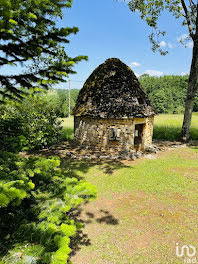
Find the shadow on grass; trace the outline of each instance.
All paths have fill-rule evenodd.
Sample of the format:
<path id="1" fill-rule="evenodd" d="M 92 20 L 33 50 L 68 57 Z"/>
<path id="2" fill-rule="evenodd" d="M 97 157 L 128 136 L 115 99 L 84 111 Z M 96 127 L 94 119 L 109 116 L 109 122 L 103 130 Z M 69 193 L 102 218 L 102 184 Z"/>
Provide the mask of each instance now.
<path id="1" fill-rule="evenodd" d="M 81 216 L 84 210 L 83 209 L 81 205 L 80 207 L 76 208 L 70 212 L 70 217 L 75 220 L 75 221 L 80 223 L 84 226 L 93 222 L 96 222 L 100 224 L 104 223 L 105 224 L 114 226 L 119 224 L 119 222 L 109 211 L 105 210 L 99 210 L 99 212 L 97 212 L 97 216 L 99 213 L 102 216 L 98 217 L 94 214 L 90 212 L 85 211 L 86 219 L 82 219 L 84 218 Z M 70 257 L 74 256 L 81 248 L 81 246 L 89 246 L 91 245 L 91 241 L 88 236 L 87 234 L 83 233 L 83 231 L 81 230 L 79 231 L 78 231 L 75 237 L 71 238 L 71 244 L 72 252 L 70 253 Z"/>
<path id="2" fill-rule="evenodd" d="M 198 152 L 198 142 L 195 142 L 197 143 L 189 146 L 189 147 L 196 152 Z"/>
<path id="3" fill-rule="evenodd" d="M 92 168 L 97 165 L 104 173 L 111 175 L 114 171 L 127 166 L 119 161 L 112 161 L 90 160 L 84 160 L 78 161 L 70 159 L 63 158 L 61 161 L 61 167 L 66 169 L 66 177 L 75 177 L 79 179 L 79 180 L 83 180 L 83 176 L 79 176 L 86 173 Z M 112 225 L 114 226 L 119 224 L 119 221 L 108 211 L 104 209 L 97 211 L 97 216 L 83 208 L 83 206 L 79 206 L 81 207 L 76 208 L 70 212 L 71 214 L 70 216 L 76 221 L 84 225 L 82 226 L 95 222 L 102 224 Z M 91 241 L 85 233 L 81 229 L 77 234 L 71 241 L 71 247 L 72 249 L 71 256 L 74 256 L 80 249 L 82 245 L 88 246 L 91 245 Z M 82 216 L 83 212 L 86 214 L 86 220 Z"/>
<path id="4" fill-rule="evenodd" d="M 71 144 L 65 142 L 54 147 L 38 152 L 33 152 L 30 154 L 37 156 L 37 155 L 45 157 L 54 156 L 58 156 L 61 160 L 61 168 L 64 172 L 65 177 L 73 178 L 77 178 L 79 180 L 84 180 L 83 174 L 86 174 L 92 167 L 97 166 L 100 168 L 98 169 L 111 176 L 114 171 L 127 166 L 119 161 L 105 160 L 105 161 L 94 159 L 96 160 L 78 160 L 72 159 L 67 156 L 61 152 L 68 148 L 72 148 Z M 111 213 L 106 210 L 105 205 L 95 213 L 90 212 L 82 205 L 71 210 L 68 215 L 72 219 L 78 222 L 84 226 L 94 221 L 95 223 L 102 224 L 110 225 L 114 226 L 119 224 L 119 222 Z M 77 232 L 76 236 L 71 238 L 71 250 L 72 248 L 71 256 L 75 255 L 81 248 L 83 246 L 88 246 L 92 244 L 87 234 L 81 229 Z M 17 231 L 17 225 L 19 225 L 21 220 L 33 221 L 34 217 L 33 215 L 33 219 L 19 219 L 16 212 L 12 219 L 8 224 L 10 226 L 14 225 L 16 228 L 15 230 L 14 228 L 10 237 Z M 9 248 L 7 248 L 8 252 L 12 248 L 15 242 L 9 239 L 10 243 Z M 10 230 L 9 228 L 9 232 L 5 232 L 4 237 L 1 244 L 9 234 Z M 6 222 L 4 223 L 0 223 L 1 224 L 6 227 Z M 87 217 L 83 217 L 84 214 Z"/>
<path id="5" fill-rule="evenodd" d="M 105 215 L 101 217 L 96 219 L 97 222 L 100 223 L 106 223 L 108 225 L 118 225 L 119 223 L 119 221 L 112 215 L 107 211 L 103 210 L 101 210 L 99 211 Z"/>
<path id="6" fill-rule="evenodd" d="M 94 160 L 81 160 L 81 161 L 70 159 L 63 159 L 65 158 L 61 159 L 61 168 L 65 170 L 66 171 L 65 174 L 67 177 L 74 177 L 80 179 L 78 180 L 84 179 L 84 177 L 79 175 L 79 174 L 86 173 L 93 167 L 95 166 L 99 166 L 99 169 L 104 173 L 110 175 L 116 170 L 118 170 L 127 166 L 123 164 L 123 163 L 119 161 L 115 161 L 109 160 L 110 161 Z"/>

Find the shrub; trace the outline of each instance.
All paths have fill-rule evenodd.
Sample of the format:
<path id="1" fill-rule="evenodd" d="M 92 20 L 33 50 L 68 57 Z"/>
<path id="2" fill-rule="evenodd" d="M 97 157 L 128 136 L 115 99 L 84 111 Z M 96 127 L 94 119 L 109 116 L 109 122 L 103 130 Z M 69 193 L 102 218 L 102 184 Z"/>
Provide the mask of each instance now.
<path id="1" fill-rule="evenodd" d="M 43 100 L 49 105 L 53 108 L 54 111 L 58 117 L 63 118 L 68 117 L 69 111 L 69 91 L 65 89 L 53 89 L 55 90 L 51 90 L 46 93 L 42 95 Z M 70 102 L 71 112 L 74 107 L 78 96 L 79 90 L 77 89 L 71 89 L 70 94 Z"/>
<path id="2" fill-rule="evenodd" d="M 82 228 L 82 225 L 71 218 L 70 211 L 73 210 L 82 203 L 96 197 L 96 188 L 90 184 L 72 177 L 70 178 L 59 168 L 60 160 L 56 157 L 52 157 L 47 159 L 38 157 L 25 159 L 19 158 L 17 154 L 5 153 L 1 154 L 1 169 L 3 176 L 0 181 L 1 194 L 0 201 L 0 223 L 2 228 L 0 242 L 4 246 L 0 253 L 2 259 L 1 264 L 6 263 L 9 258 L 9 263 L 44 263 L 63 264 L 67 263 L 71 251 L 70 244 L 70 238 L 75 236 L 76 232 Z"/>
<path id="3" fill-rule="evenodd" d="M 0 146 L 1 150 L 16 152 L 25 149 L 38 149 L 46 147 L 50 145 L 59 141 L 60 137 L 60 133 L 61 127 L 56 115 L 52 108 L 41 99 L 28 98 L 24 100 L 21 104 L 16 104 L 1 106 L 0 111 Z"/>
<path id="4" fill-rule="evenodd" d="M 15 154 L 7 152 L 4 152 L 0 151 L 0 176 L 1 174 L 0 183 L 0 207 L 4 207 L 11 203 L 13 204 L 11 205 L 16 205 L 20 204 L 23 199 L 29 196 L 29 191 L 34 188 L 34 184 L 31 179 L 34 173 L 29 169 L 26 170 L 24 167 L 25 165 L 24 161 L 20 160 L 20 158 Z"/>

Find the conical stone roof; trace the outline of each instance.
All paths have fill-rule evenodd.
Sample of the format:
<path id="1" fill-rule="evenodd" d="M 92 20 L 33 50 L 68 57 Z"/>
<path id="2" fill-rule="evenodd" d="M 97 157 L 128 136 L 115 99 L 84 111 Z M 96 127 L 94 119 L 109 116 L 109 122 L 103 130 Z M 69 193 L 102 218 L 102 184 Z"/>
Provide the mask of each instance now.
<path id="1" fill-rule="evenodd" d="M 95 69 L 85 83 L 83 87 L 80 91 L 78 97 L 73 113 L 76 116 L 87 116 L 95 118 L 124 118 L 147 117 L 155 114 L 148 97 L 142 88 L 137 78 L 131 69 L 125 64 L 116 58 L 112 58 L 105 61 L 105 62 Z"/>

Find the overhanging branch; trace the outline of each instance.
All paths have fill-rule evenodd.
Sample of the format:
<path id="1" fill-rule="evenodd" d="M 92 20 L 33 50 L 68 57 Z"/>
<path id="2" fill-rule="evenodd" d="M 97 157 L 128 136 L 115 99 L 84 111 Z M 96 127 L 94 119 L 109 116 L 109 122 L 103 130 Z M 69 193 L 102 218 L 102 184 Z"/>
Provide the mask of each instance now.
<path id="1" fill-rule="evenodd" d="M 185 16 L 187 23 L 190 35 L 193 40 L 194 42 L 195 40 L 195 34 L 193 33 L 193 29 L 191 23 L 189 15 L 188 10 L 187 8 L 184 0 L 181 0 L 182 6 L 184 10 L 185 14 Z"/>

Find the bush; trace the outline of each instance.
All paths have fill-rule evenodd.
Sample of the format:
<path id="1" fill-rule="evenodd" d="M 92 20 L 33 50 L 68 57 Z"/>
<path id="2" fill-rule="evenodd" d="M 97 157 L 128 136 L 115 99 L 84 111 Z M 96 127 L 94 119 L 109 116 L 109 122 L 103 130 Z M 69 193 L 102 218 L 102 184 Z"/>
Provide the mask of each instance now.
<path id="1" fill-rule="evenodd" d="M 30 169 L 26 169 L 24 168 L 25 164 L 18 156 L 18 155 L 12 153 L 0 151 L 0 173 L 1 177 L 0 184 L 0 207 L 4 207 L 11 203 L 12 205 L 16 205 L 20 204 L 23 199 L 29 196 L 29 191 L 33 189 L 34 188 L 34 184 L 31 179 L 31 177 L 35 174 Z"/>
<path id="2" fill-rule="evenodd" d="M 70 238 L 76 235 L 76 232 L 82 228 L 81 224 L 73 220 L 69 212 L 84 202 L 96 197 L 96 188 L 90 184 L 72 177 L 70 178 L 59 168 L 60 161 L 57 157 L 45 158 L 27 158 L 29 159 L 19 158 L 17 154 L 5 153 L 1 154 L 1 172 L 3 176 L 0 181 L 0 188 L 1 192 L 0 201 L 0 224 L 2 228 L 0 242 L 5 247 L 1 248 L 0 255 L 2 259 L 1 264 L 6 263 L 22 263 L 44 263 L 63 264 L 67 263 L 71 251 L 70 244 Z"/>
<path id="3" fill-rule="evenodd" d="M 17 152 L 24 149 L 38 149 L 46 147 L 59 141 L 60 137 L 60 133 L 61 127 L 56 115 L 52 108 L 41 99 L 35 98 L 25 99 L 21 104 L 16 104 L 1 106 L 0 111 L 0 149 L 13 152 Z"/>
<path id="4" fill-rule="evenodd" d="M 60 167 L 60 160 L 56 157 L 44 158 L 38 157 L 22 158 L 16 153 L 23 149 L 35 149 L 44 147 L 57 141 L 60 133 L 60 122 L 57 121 L 57 117 L 52 108 L 42 100 L 30 98 L 25 100 L 20 104 L 13 104 L 1 106 L 0 111 L 0 149 L 0 223 L 1 229 L 0 246 L 0 263 L 25 263 L 23 264 L 34 263 L 63 264 L 68 263 L 71 250 L 70 245 L 70 240 L 83 226 L 72 218 L 72 211 L 81 204 L 96 197 L 96 188 L 90 184 L 73 177 L 68 177 L 68 171 L 64 172 Z"/>
<path id="5" fill-rule="evenodd" d="M 63 118 L 68 117 L 69 111 L 69 107 L 68 105 L 69 101 L 69 97 L 68 90 L 62 89 L 54 89 L 56 90 L 51 90 L 49 91 L 45 94 L 42 97 L 45 102 L 52 107 L 55 113 L 58 117 Z M 78 96 L 79 90 L 77 89 L 71 89 L 70 94 L 71 112 L 74 107 Z"/>

